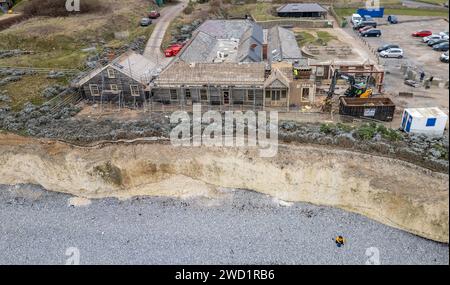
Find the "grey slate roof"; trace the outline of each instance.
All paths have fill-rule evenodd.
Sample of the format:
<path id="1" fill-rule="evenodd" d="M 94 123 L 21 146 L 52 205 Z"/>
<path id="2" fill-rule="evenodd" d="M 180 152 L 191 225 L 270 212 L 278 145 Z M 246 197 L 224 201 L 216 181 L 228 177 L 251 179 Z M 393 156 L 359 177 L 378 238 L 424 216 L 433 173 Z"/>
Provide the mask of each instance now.
<path id="1" fill-rule="evenodd" d="M 282 13 L 286 13 L 305 12 L 327 12 L 327 10 L 318 4 L 316 3 L 290 3 L 282 6 L 277 9 L 277 12 Z"/>
<path id="2" fill-rule="evenodd" d="M 292 62 L 298 59 L 302 59 L 302 55 L 296 39 L 295 35 L 292 31 L 281 27 L 277 26 L 272 28 L 268 30 L 268 58 L 269 62 L 280 61 L 288 61 Z"/>
<path id="3" fill-rule="evenodd" d="M 178 56 L 182 60 L 186 62 L 212 62 L 216 60 L 219 52 L 226 54 L 224 61 L 229 62 L 258 62 L 262 61 L 263 30 L 259 25 L 249 20 L 209 20 L 205 22 L 195 31 L 191 40 Z"/>

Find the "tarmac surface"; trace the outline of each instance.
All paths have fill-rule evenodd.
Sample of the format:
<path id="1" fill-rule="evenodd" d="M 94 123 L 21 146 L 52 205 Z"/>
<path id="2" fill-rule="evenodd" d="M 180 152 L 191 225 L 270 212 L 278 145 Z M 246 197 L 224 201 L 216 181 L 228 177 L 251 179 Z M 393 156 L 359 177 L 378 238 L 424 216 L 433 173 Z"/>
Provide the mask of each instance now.
<path id="1" fill-rule="evenodd" d="M 69 201 L 73 196 L 47 191 L 37 186 L 27 185 L 7 186 L 0 184 L 0 264 L 198 264 L 445 264 L 449 264 L 449 245 L 435 242 L 378 223 L 360 215 L 336 209 L 301 203 L 288 203 L 276 200 L 271 197 L 250 191 L 223 189 L 223 197 L 215 200 L 203 197 L 184 199 L 174 199 L 158 197 L 138 197 L 124 201 L 108 198 L 92 201 L 87 205 L 70 206 Z M 346 244 L 338 249 L 333 239 L 340 234 L 346 239 Z"/>

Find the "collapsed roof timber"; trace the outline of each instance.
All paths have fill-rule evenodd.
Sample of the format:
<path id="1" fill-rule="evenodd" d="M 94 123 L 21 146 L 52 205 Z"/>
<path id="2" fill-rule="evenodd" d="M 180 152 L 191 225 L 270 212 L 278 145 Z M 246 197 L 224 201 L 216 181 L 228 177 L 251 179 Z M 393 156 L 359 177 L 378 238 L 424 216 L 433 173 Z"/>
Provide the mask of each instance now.
<path id="1" fill-rule="evenodd" d="M 105 66 L 94 70 L 77 83 L 84 97 L 92 101 L 116 101 L 122 104 L 140 105 L 149 101 L 155 104 L 182 106 L 191 105 L 198 102 L 207 105 L 234 106 L 240 107 L 247 106 L 253 108 L 301 106 L 314 103 L 316 91 L 316 77 L 324 74 L 323 67 L 320 75 L 315 73 L 318 68 L 313 68 L 308 59 L 303 57 L 295 36 L 291 30 L 277 26 L 265 30 L 251 20 L 207 20 L 194 33 L 191 39 L 169 65 L 162 68 L 141 55 L 131 52 L 126 53 Z"/>

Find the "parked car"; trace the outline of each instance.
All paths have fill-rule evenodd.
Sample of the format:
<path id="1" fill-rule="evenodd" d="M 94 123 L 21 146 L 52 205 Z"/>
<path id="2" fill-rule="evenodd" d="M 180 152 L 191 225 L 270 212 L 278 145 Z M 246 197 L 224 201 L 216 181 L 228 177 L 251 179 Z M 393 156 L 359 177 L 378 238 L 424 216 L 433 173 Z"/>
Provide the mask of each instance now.
<path id="1" fill-rule="evenodd" d="M 355 26 L 359 24 L 362 20 L 362 17 L 358 14 L 353 14 L 351 18 L 351 23 Z"/>
<path id="2" fill-rule="evenodd" d="M 440 43 L 448 42 L 448 40 L 441 39 L 437 39 L 435 40 L 431 40 L 427 42 L 428 46 L 433 46 L 437 44 L 442 44 Z"/>
<path id="3" fill-rule="evenodd" d="M 389 15 L 387 19 L 390 24 L 397 24 L 398 22 L 398 18 L 394 15 Z"/>
<path id="4" fill-rule="evenodd" d="M 437 44 L 433 46 L 433 50 L 438 51 L 448 51 L 449 49 L 449 43 L 448 41 L 446 42 L 442 42 L 444 43 Z"/>
<path id="5" fill-rule="evenodd" d="M 442 36 L 441 35 L 433 34 L 429 36 L 423 38 L 423 42 L 426 43 L 431 40 L 437 40 L 442 39 Z"/>
<path id="6" fill-rule="evenodd" d="M 171 57 L 175 56 L 180 52 L 184 45 L 185 44 L 173 44 L 167 48 L 164 52 L 165 56 L 167 57 Z"/>
<path id="7" fill-rule="evenodd" d="M 362 18 L 363 21 L 373 21 L 372 17 L 369 15 L 363 15 Z"/>
<path id="8" fill-rule="evenodd" d="M 384 58 L 403 58 L 403 50 L 399 48 L 391 48 L 380 52 L 380 56 Z"/>
<path id="9" fill-rule="evenodd" d="M 396 44 L 386 44 L 382 46 L 381 46 L 376 50 L 379 52 L 380 52 L 393 48 L 401 48 Z"/>
<path id="10" fill-rule="evenodd" d="M 373 29 L 373 27 L 371 26 L 368 26 L 364 27 L 360 29 L 359 28 L 359 32 L 360 34 L 371 29 Z"/>
<path id="11" fill-rule="evenodd" d="M 371 26 L 371 27 L 375 28 L 377 27 L 377 23 L 373 21 L 361 21 L 361 22 L 353 28 L 356 30 L 358 30 L 362 28 L 367 26 Z"/>
<path id="12" fill-rule="evenodd" d="M 419 30 L 421 31 L 417 31 L 413 33 L 412 34 L 413 37 L 426 37 L 432 35 L 432 32 L 428 30 Z"/>
<path id="13" fill-rule="evenodd" d="M 381 30 L 376 29 L 372 29 L 362 33 L 361 36 L 364 37 L 380 37 L 382 33 L 381 34 Z"/>
<path id="14" fill-rule="evenodd" d="M 147 18 L 142 18 L 140 22 L 140 25 L 143 26 L 148 26 L 152 24 L 152 23 L 151 19 Z"/>
<path id="15" fill-rule="evenodd" d="M 449 32 L 440 32 L 439 35 L 443 37 L 448 37 L 449 36 Z"/>
<path id="16" fill-rule="evenodd" d="M 151 19 L 156 19 L 160 17 L 160 13 L 158 11 L 154 10 L 152 12 L 151 10 L 148 17 Z"/>
<path id="17" fill-rule="evenodd" d="M 449 63 L 449 53 L 448 51 L 444 53 L 440 56 L 440 61 L 445 63 Z"/>

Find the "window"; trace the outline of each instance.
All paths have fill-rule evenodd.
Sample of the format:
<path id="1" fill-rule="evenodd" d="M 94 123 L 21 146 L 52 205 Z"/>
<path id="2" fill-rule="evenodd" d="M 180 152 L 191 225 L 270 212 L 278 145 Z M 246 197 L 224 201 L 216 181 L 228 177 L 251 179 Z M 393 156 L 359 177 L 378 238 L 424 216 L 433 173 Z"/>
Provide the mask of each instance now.
<path id="1" fill-rule="evenodd" d="M 201 89 L 200 92 L 201 100 L 204 101 L 208 101 L 207 90 L 205 89 Z"/>
<path id="2" fill-rule="evenodd" d="M 100 94 L 99 90 L 98 85 L 94 84 L 90 84 L 89 86 L 90 88 L 91 96 L 100 96 Z"/>
<path id="3" fill-rule="evenodd" d="M 316 70 L 316 75 L 319 76 L 323 76 L 324 74 L 324 67 L 322 66 L 318 66 Z"/>
<path id="4" fill-rule="evenodd" d="M 270 99 L 271 97 L 271 91 L 270 90 L 266 90 L 265 93 L 265 97 L 266 99 Z"/>
<path id="5" fill-rule="evenodd" d="M 282 99 L 286 99 L 287 95 L 287 90 L 281 90 L 281 97 Z"/>
<path id="6" fill-rule="evenodd" d="M 170 89 L 170 96 L 171 100 L 178 100 L 178 94 L 176 89 Z"/>
<path id="7" fill-rule="evenodd" d="M 115 84 L 110 84 L 110 90 L 114 92 L 117 92 L 118 90 L 118 86 Z"/>
<path id="8" fill-rule="evenodd" d="M 131 95 L 134 96 L 140 96 L 139 86 L 137 85 L 130 85 Z"/>
<path id="9" fill-rule="evenodd" d="M 310 92 L 309 88 L 304 88 L 302 89 L 302 93 L 301 100 L 304 101 L 309 101 L 309 90 Z"/>
<path id="10" fill-rule="evenodd" d="M 107 69 L 108 77 L 109 78 L 116 78 L 115 70 L 113 68 L 109 68 Z"/>
<path id="11" fill-rule="evenodd" d="M 280 99 L 281 91 L 279 90 L 272 90 L 272 100 L 275 101 L 279 101 Z"/>
<path id="12" fill-rule="evenodd" d="M 190 89 L 186 89 L 185 92 L 185 98 L 187 99 L 191 99 L 191 90 Z"/>
<path id="13" fill-rule="evenodd" d="M 255 99 L 255 90 L 247 90 L 247 101 L 254 101 Z"/>
<path id="14" fill-rule="evenodd" d="M 427 127 L 432 127 L 436 125 L 436 118 L 428 118 L 426 124 Z"/>

